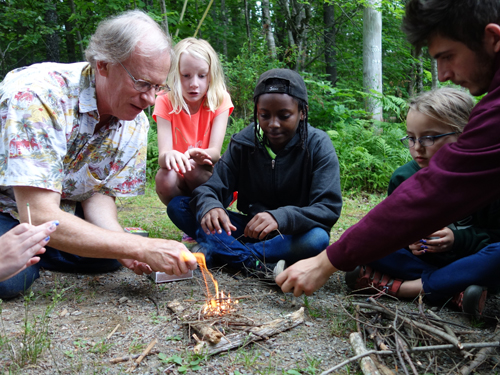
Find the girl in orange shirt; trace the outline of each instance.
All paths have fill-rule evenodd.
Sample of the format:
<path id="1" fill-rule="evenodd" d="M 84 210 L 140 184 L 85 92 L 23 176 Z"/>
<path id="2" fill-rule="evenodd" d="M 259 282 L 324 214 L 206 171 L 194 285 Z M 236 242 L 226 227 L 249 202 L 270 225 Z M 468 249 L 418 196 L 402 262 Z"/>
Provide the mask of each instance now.
<path id="1" fill-rule="evenodd" d="M 208 180 L 212 173 L 213 166 L 219 159 L 229 117 L 234 107 L 225 86 L 222 68 L 216 53 L 207 41 L 192 38 L 185 38 L 174 47 L 175 54 L 167 81 L 172 91 L 157 97 L 153 117 L 157 123 L 158 132 L 159 164 L 160 168 L 155 178 L 157 195 L 166 206 L 175 196 L 184 195 L 189 196 L 195 188 Z"/>

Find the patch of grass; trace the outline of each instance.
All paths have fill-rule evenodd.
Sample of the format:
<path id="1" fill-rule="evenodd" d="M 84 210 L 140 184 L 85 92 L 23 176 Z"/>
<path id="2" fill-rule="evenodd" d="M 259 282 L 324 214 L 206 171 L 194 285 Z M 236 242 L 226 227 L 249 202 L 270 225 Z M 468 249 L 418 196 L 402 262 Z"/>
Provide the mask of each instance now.
<path id="1" fill-rule="evenodd" d="M 307 356 L 306 359 L 307 363 L 307 367 L 303 368 L 299 367 L 296 369 L 290 369 L 285 372 L 286 375 L 298 375 L 307 374 L 314 375 L 320 372 L 321 371 L 319 367 L 321 360 L 313 357 Z"/>
<path id="2" fill-rule="evenodd" d="M 144 343 L 136 342 L 138 341 L 134 338 L 128 349 L 129 353 L 133 354 L 142 352 L 143 350 L 146 346 Z"/>
<path id="3" fill-rule="evenodd" d="M 2 334 L 0 334 L 0 351 L 9 353 L 11 364 L 9 371 L 14 371 L 27 365 L 35 365 L 44 351 L 50 347 L 51 341 L 49 331 L 50 324 L 49 317 L 54 309 L 62 299 L 63 292 L 54 289 L 45 296 L 51 299 L 50 303 L 40 315 L 34 315 L 32 311 L 34 302 L 36 301 L 35 293 L 30 289 L 24 297 L 24 315 L 22 325 L 22 331 L 20 337 L 20 342 L 15 343 L 8 339 L 2 319 Z M 0 302 L 0 316 L 2 311 L 1 308 L 1 299 Z"/>
<path id="4" fill-rule="evenodd" d="M 340 337 L 346 337 L 352 332 L 356 331 L 356 321 L 349 316 L 342 308 L 336 313 L 332 314 L 330 318 L 330 330 L 333 336 Z M 351 303 L 351 299 L 347 299 L 343 303 L 345 309 L 353 316 L 354 311 L 354 307 Z"/>
<path id="5" fill-rule="evenodd" d="M 126 198 L 118 198 L 116 201 L 118 212 L 118 219 L 122 227 L 141 227 L 149 232 L 149 237 L 171 239 L 181 241 L 182 232 L 170 221 L 166 212 L 166 207 L 159 199 L 157 195 L 153 184 L 148 183 L 145 190 L 145 195 Z"/>
<path id="6" fill-rule="evenodd" d="M 202 369 L 201 364 L 206 361 L 206 357 L 202 355 L 195 354 L 190 351 L 186 350 L 184 356 L 178 355 L 174 355 L 170 357 L 163 353 L 159 353 L 158 357 L 162 363 L 167 365 L 174 364 L 178 366 L 177 370 L 181 375 L 189 371 L 198 371 Z"/>
<path id="7" fill-rule="evenodd" d="M 106 339 L 101 340 L 101 341 L 90 347 L 89 352 L 97 354 L 104 354 L 108 352 L 109 350 L 113 345 L 112 343 L 108 343 L 107 344 Z"/>
<path id="8" fill-rule="evenodd" d="M 235 358 L 233 363 L 236 364 L 240 364 L 246 368 L 250 369 L 254 368 L 256 362 L 261 354 L 261 353 L 253 349 L 248 350 L 244 348 L 241 348 L 236 354 L 236 358 Z"/>
<path id="9" fill-rule="evenodd" d="M 386 194 L 357 194 L 355 195 L 348 193 L 343 196 L 343 204 L 341 216 L 332 229 L 330 243 L 336 242 L 346 230 L 357 223 L 362 218 L 374 207 L 386 197 Z"/>

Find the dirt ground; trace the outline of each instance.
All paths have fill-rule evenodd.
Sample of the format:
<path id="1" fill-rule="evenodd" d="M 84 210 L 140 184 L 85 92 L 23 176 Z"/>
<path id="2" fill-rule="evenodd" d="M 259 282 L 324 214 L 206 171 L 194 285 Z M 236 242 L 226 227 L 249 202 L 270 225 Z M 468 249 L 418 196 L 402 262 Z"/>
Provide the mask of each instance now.
<path id="1" fill-rule="evenodd" d="M 142 374 L 320 374 L 354 355 L 348 340 L 349 333 L 356 330 L 355 320 L 349 315 L 352 311 L 342 273 L 335 274 L 325 286 L 311 297 L 297 298 L 281 293 L 277 287 L 252 279 L 220 271 L 213 273 L 219 284 L 219 288 L 235 297 L 243 297 L 237 307 L 237 314 L 251 320 L 258 325 L 281 317 L 305 307 L 305 323 L 289 330 L 238 349 L 209 357 L 193 355 L 192 351 L 195 341 L 186 327 L 166 306 L 169 301 L 176 300 L 189 307 L 198 309 L 204 304 L 205 290 L 201 274 L 197 269 L 192 279 L 156 285 L 145 276 L 138 276 L 128 270 L 122 269 L 116 272 L 96 275 L 66 274 L 45 271 L 34 285 L 32 298 L 19 297 L 1 304 L 2 314 L 0 365 L 1 373 L 46 374 L 122 374 L 131 366 L 132 361 L 112 364 L 109 359 L 141 353 L 151 341 L 159 339 L 153 350 L 158 353 L 146 357 L 134 372 Z M 475 322 L 447 308 L 435 312 L 444 319 L 454 321 L 462 325 L 462 330 L 472 332 L 459 338 L 464 342 L 492 341 L 496 324 L 496 316 L 500 316 L 500 298 L 492 295 L 487 302 L 486 321 Z M 431 366 L 416 358 L 418 373 L 457 373 L 459 368 L 470 361 L 453 349 L 424 356 L 435 363 Z M 413 302 L 399 302 L 383 298 L 378 300 L 392 309 L 418 312 Z M 495 374 L 499 354 L 497 349 L 477 371 L 482 374 Z M 356 361 L 336 372 L 341 374 L 362 373 Z M 36 342 L 43 350 L 34 363 L 25 364 L 38 348 Z M 405 373 L 399 369 L 388 358 L 387 363 L 394 373 Z M 365 301 L 366 297 L 355 297 L 354 301 Z M 116 332 L 109 336 L 117 326 Z"/>

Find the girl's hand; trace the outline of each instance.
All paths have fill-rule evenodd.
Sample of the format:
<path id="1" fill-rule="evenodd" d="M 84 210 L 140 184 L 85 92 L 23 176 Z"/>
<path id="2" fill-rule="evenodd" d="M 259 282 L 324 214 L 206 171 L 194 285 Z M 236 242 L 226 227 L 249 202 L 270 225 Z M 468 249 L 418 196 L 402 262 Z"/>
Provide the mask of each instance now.
<path id="1" fill-rule="evenodd" d="M 202 219 L 200 223 L 203 231 L 208 235 L 217 233 L 222 234 L 222 229 L 229 235 L 231 235 L 231 230 L 235 231 L 236 227 L 231 223 L 229 218 L 227 214 L 224 209 L 220 208 L 214 208 L 206 213 Z"/>
<path id="2" fill-rule="evenodd" d="M 268 234 L 278 229 L 278 224 L 272 215 L 266 212 L 261 212 L 254 216 L 250 221 L 245 228 L 244 235 L 248 237 L 257 239 L 264 240 Z"/>
<path id="3" fill-rule="evenodd" d="M 450 251 L 453 245 L 454 241 L 454 235 L 452 230 L 447 227 L 442 229 L 431 234 L 425 239 L 423 239 L 418 242 L 409 246 L 411 250 L 414 255 L 419 255 L 427 253 L 436 253 L 441 252 Z"/>
<path id="4" fill-rule="evenodd" d="M 192 169 L 191 164 L 188 157 L 184 154 L 178 151 L 174 150 L 170 150 L 165 153 L 165 165 L 168 170 L 174 169 L 176 172 L 180 172 L 184 174 Z"/>
<path id="5" fill-rule="evenodd" d="M 196 164 L 203 165 L 203 164 L 212 166 L 213 164 L 212 160 L 209 154 L 204 150 L 200 148 L 194 148 L 187 150 L 185 153 L 186 157 L 187 157 L 193 160 Z"/>
<path id="6" fill-rule="evenodd" d="M 35 226 L 24 223 L 18 225 L 4 234 L 0 238 L 0 242 L 2 250 L 0 254 L 0 281 L 5 280 L 15 275 L 26 268 L 31 266 L 39 262 L 40 258 L 34 255 L 39 255 L 45 252 L 44 246 L 49 242 L 51 233 L 54 232 L 59 224 L 59 222 L 55 221 L 53 222 L 48 222 L 38 226 Z"/>

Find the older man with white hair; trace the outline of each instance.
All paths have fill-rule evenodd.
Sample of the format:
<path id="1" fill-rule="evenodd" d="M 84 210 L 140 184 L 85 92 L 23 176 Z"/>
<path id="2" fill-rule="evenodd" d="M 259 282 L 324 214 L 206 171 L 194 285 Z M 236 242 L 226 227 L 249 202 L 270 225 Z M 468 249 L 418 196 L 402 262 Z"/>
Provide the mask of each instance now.
<path id="1" fill-rule="evenodd" d="M 165 83 L 170 66 L 171 44 L 169 39 L 154 20 L 141 11 L 130 11 L 101 22 L 91 39 L 86 54 L 87 62 L 70 64 L 42 63 L 14 70 L 8 74 L 0 85 L 0 120 L 2 139 L 0 143 L 0 235 L 22 222 L 30 221 L 35 225 L 54 220 L 60 223 L 57 231 L 51 234 L 50 245 L 38 264 L 28 268 L 0 284 L 0 298 L 8 298 L 19 294 L 37 278 L 39 267 L 68 272 L 103 272 L 116 269 L 122 264 L 138 274 L 160 271 L 178 275 L 196 267 L 196 261 L 190 252 L 180 243 L 161 239 L 151 239 L 125 233 L 118 222 L 115 197 L 136 195 L 144 192 L 147 136 L 149 125 L 143 110 L 154 104 L 155 93 L 169 90 Z M 28 217 L 27 203 L 29 203 L 32 218 Z"/>

